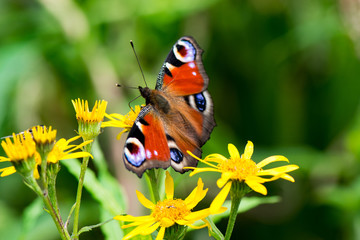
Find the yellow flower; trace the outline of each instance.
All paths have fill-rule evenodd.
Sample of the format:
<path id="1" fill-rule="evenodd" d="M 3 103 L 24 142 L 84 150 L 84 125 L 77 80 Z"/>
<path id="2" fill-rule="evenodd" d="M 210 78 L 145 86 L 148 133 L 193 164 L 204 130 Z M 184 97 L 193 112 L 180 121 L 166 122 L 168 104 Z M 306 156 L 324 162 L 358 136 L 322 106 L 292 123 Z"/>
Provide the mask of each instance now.
<path id="1" fill-rule="evenodd" d="M 116 127 L 123 128 L 123 130 L 117 135 L 117 139 L 120 139 L 121 135 L 126 132 L 130 131 L 130 130 L 134 123 L 141 109 L 141 108 L 138 104 L 137 106 L 136 104 L 135 109 L 131 109 L 126 115 L 123 115 L 115 113 L 111 114 L 106 114 L 105 112 L 105 116 L 111 120 L 102 123 L 101 127 L 103 128 L 108 127 Z"/>
<path id="2" fill-rule="evenodd" d="M 76 117 L 78 121 L 81 121 L 85 123 L 88 122 L 98 122 L 96 123 L 102 122 L 104 117 L 107 105 L 107 101 L 104 100 L 95 102 L 95 106 L 93 107 L 92 111 L 89 110 L 88 101 L 86 100 L 80 100 L 80 98 L 71 101 L 74 107 L 76 113 Z"/>
<path id="3" fill-rule="evenodd" d="M 10 161 L 17 161 L 26 160 L 34 156 L 36 150 L 35 146 L 35 142 L 33 140 L 31 133 L 27 132 L 25 132 L 21 134 L 17 134 L 13 133 L 12 138 L 14 142 L 12 142 L 10 137 L 5 139 L 5 141 L 2 141 L 1 146 L 2 146 Z"/>
<path id="4" fill-rule="evenodd" d="M 78 122 L 78 131 L 80 136 L 82 136 L 85 141 L 93 139 L 99 135 L 100 131 L 101 123 L 104 117 L 107 105 L 107 102 L 103 100 L 101 101 L 95 101 L 95 105 L 91 111 L 89 110 L 88 101 L 81 100 L 77 99 L 72 101 L 76 113 L 76 117 Z"/>
<path id="5" fill-rule="evenodd" d="M 141 193 L 136 191 L 138 198 L 142 205 L 151 210 L 151 214 L 146 216 L 141 216 L 137 217 L 129 215 L 118 215 L 113 218 L 120 221 L 131 222 L 121 227 L 126 228 L 136 226 L 133 230 L 126 235 L 123 240 L 129 239 L 137 235 L 149 235 L 157 229 L 160 228 L 156 240 L 163 239 L 165 234 L 165 229 L 175 225 L 188 226 L 194 228 L 201 228 L 209 225 L 205 218 L 212 214 L 222 213 L 227 208 L 219 208 L 216 213 L 211 212 L 209 208 L 193 212 L 191 211 L 205 196 L 207 192 L 207 189 L 203 189 L 204 185 L 200 177 L 198 181 L 197 186 L 185 200 L 174 198 L 174 185 L 173 180 L 169 173 L 166 171 L 165 188 L 166 197 L 165 199 L 154 204 Z M 203 220 L 205 223 L 199 227 L 192 224 L 199 220 Z"/>
<path id="6" fill-rule="evenodd" d="M 6 153 L 7 157 L 0 156 L 0 162 L 7 162 L 5 161 L 11 162 L 14 166 L 4 168 L 0 169 L 1 177 L 7 176 L 12 174 L 19 170 L 22 175 L 31 171 L 34 171 L 34 177 L 38 176 L 37 170 L 35 167 L 36 161 L 39 160 L 36 153 L 36 146 L 32 136 L 30 132 L 27 131 L 22 133 L 18 134 L 13 133 L 12 137 L 9 137 L 2 141 L 1 145 Z M 13 139 L 13 141 L 10 140 Z"/>
<path id="7" fill-rule="evenodd" d="M 52 129 L 52 127 L 40 126 L 41 125 L 31 128 L 31 131 L 33 138 L 37 145 L 42 145 L 51 144 L 55 142 L 56 138 L 57 131 Z"/>
<path id="8" fill-rule="evenodd" d="M 210 208 L 215 209 L 223 204 L 231 188 L 231 186 L 234 181 L 243 182 L 249 186 L 253 190 L 264 195 L 267 195 L 267 190 L 263 183 L 273 181 L 280 178 L 293 182 L 295 181 L 294 178 L 287 173 L 295 170 L 299 168 L 297 165 L 288 165 L 265 170 L 262 168 L 271 163 L 282 161 L 289 162 L 286 157 L 278 155 L 269 157 L 256 164 L 251 158 L 253 153 L 254 147 L 252 142 L 249 140 L 245 148 L 244 154 L 240 155 L 236 147 L 232 144 L 228 144 L 228 150 L 230 155 L 229 159 L 219 154 L 210 154 L 203 160 L 198 158 L 189 152 L 187 152 L 200 161 L 208 165 L 209 167 L 201 168 L 187 167 L 194 170 L 189 176 L 202 172 L 217 172 L 221 173 L 221 177 L 217 181 L 218 188 L 223 188 L 218 195 Z"/>
<path id="9" fill-rule="evenodd" d="M 82 151 L 75 152 L 73 152 L 92 142 L 94 140 L 90 140 L 80 143 L 82 144 L 76 145 L 70 145 L 70 143 L 80 138 L 82 136 L 76 136 L 72 138 L 68 140 L 67 140 L 63 138 L 61 139 L 56 142 L 53 148 L 49 153 L 47 157 L 47 162 L 50 163 L 56 163 L 60 160 L 70 159 L 72 158 L 93 157 L 90 153 Z"/>

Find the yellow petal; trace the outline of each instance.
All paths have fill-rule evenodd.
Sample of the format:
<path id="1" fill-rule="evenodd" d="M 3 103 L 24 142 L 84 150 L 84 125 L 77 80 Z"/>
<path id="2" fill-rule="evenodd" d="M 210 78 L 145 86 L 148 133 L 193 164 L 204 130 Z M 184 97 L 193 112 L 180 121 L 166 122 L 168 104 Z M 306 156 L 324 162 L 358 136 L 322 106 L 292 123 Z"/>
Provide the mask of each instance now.
<path id="1" fill-rule="evenodd" d="M 255 181 L 245 180 L 245 182 L 250 188 L 259 193 L 265 195 L 267 195 L 267 190 L 265 186 L 260 183 Z"/>
<path id="2" fill-rule="evenodd" d="M 79 149 L 88 144 L 94 141 L 92 140 L 89 140 L 85 141 L 78 145 L 68 145 L 67 148 L 66 146 L 64 150 L 69 150 L 67 149 L 73 148 L 65 153 L 76 151 L 75 150 Z"/>
<path id="3" fill-rule="evenodd" d="M 229 180 L 233 175 L 233 173 L 231 172 L 223 172 L 221 176 L 217 181 L 217 186 L 220 188 L 222 188 Z"/>
<path id="4" fill-rule="evenodd" d="M 281 174 L 279 174 L 279 175 L 271 177 L 272 178 L 264 178 L 257 176 L 249 176 L 245 178 L 245 181 L 251 181 L 255 182 L 262 183 L 268 182 L 276 180 L 280 178 Z"/>
<path id="5" fill-rule="evenodd" d="M 210 208 L 205 208 L 207 209 L 198 210 L 200 211 L 195 211 L 190 213 L 181 220 L 177 221 L 176 222 L 182 225 L 186 225 L 194 223 L 194 222 L 205 218 L 209 216 L 209 215 L 213 213 L 210 210 Z"/>
<path id="6" fill-rule="evenodd" d="M 3 162 L 10 161 L 10 159 L 5 157 L 0 156 L 0 162 Z"/>
<path id="7" fill-rule="evenodd" d="M 123 133 L 127 132 L 127 129 L 123 129 L 116 137 L 117 140 L 120 140 Z"/>
<path id="8" fill-rule="evenodd" d="M 39 179 L 40 177 L 40 175 L 37 167 L 35 167 L 34 172 L 33 171 L 34 177 L 35 179 Z"/>
<path id="9" fill-rule="evenodd" d="M 149 215 L 147 216 L 142 216 L 137 218 L 139 219 L 136 219 L 132 222 L 122 225 L 122 227 L 123 229 L 132 227 L 142 225 L 148 223 L 154 223 L 155 221 L 155 219 Z M 117 219 L 115 220 L 119 220 L 121 219 Z"/>
<path id="10" fill-rule="evenodd" d="M 194 158 L 198 160 L 199 161 L 204 161 L 198 157 L 191 152 L 187 150 L 187 153 L 193 157 Z"/>
<path id="11" fill-rule="evenodd" d="M 93 157 L 90 153 L 86 152 L 75 152 L 77 153 L 72 153 L 65 155 L 59 159 L 58 160 L 74 159 L 77 158 L 89 157 L 93 158 Z M 54 162 L 53 158 L 52 160 L 50 160 L 51 162 L 56 163 L 57 161 Z"/>
<path id="12" fill-rule="evenodd" d="M 116 220 L 127 222 L 131 222 L 135 221 L 142 222 L 146 222 L 154 218 L 152 218 L 152 217 L 148 215 L 146 216 L 140 216 L 124 215 L 118 215 L 113 218 Z"/>
<path id="13" fill-rule="evenodd" d="M 173 179 L 168 171 L 166 171 L 165 187 L 166 197 L 168 199 L 173 199 L 174 193 L 174 184 Z"/>
<path id="14" fill-rule="evenodd" d="M 186 225 L 190 227 L 193 229 L 201 229 L 207 226 L 209 226 L 209 224 L 208 223 L 204 223 L 204 224 L 198 226 L 191 224 Z"/>
<path id="15" fill-rule="evenodd" d="M 220 154 L 218 154 L 214 153 L 216 154 L 211 154 L 207 156 L 204 160 L 206 162 L 213 162 L 218 163 L 218 164 L 223 162 L 228 160 L 227 159 L 227 158 Z"/>
<path id="16" fill-rule="evenodd" d="M 271 175 L 278 175 L 278 174 L 290 172 L 298 169 L 299 167 L 296 165 L 285 165 L 287 166 L 283 166 L 270 169 L 263 170 L 258 172 L 257 174 L 258 176 Z"/>
<path id="17" fill-rule="evenodd" d="M 234 159 L 239 159 L 240 157 L 240 155 L 236 147 L 232 144 L 228 144 L 228 150 L 231 158 Z"/>
<path id="18" fill-rule="evenodd" d="M 74 137 L 67 140 L 67 141 L 64 139 L 66 143 L 67 144 L 68 144 L 80 138 L 82 136 L 78 135 Z"/>
<path id="19" fill-rule="evenodd" d="M 147 223 L 140 225 L 134 229 L 125 236 L 124 235 L 123 240 L 126 240 L 131 238 L 142 233 L 142 232 L 146 231 L 146 229 L 150 227 L 155 223 L 151 222 L 149 223 Z"/>
<path id="20" fill-rule="evenodd" d="M 212 214 L 216 212 L 220 209 L 227 197 L 230 191 L 232 183 L 230 180 L 221 190 L 217 196 L 215 197 L 210 206 L 210 210 Z"/>
<path id="21" fill-rule="evenodd" d="M 136 190 L 136 194 L 138 199 L 143 206 L 149 209 L 153 209 L 155 206 L 156 205 L 149 200 L 140 192 Z"/>
<path id="22" fill-rule="evenodd" d="M 7 167 L 0 169 L 0 173 L 1 171 L 2 173 L 0 176 L 3 177 L 8 176 L 16 172 L 16 170 L 14 166 L 9 166 L 11 167 Z"/>
<path id="23" fill-rule="evenodd" d="M 204 184 L 201 178 L 198 179 L 198 184 L 197 186 L 192 192 L 184 201 L 187 206 L 188 209 L 193 209 L 205 196 L 208 190 L 208 189 L 203 190 Z"/>
<path id="24" fill-rule="evenodd" d="M 214 168 L 199 168 L 185 167 L 185 169 L 194 169 L 194 171 L 190 173 L 190 177 L 198 173 L 205 172 L 220 172 L 222 171 Z"/>
<path id="25" fill-rule="evenodd" d="M 159 226 L 159 223 L 156 223 L 146 229 L 143 230 L 141 234 L 142 235 L 149 235 L 155 231 Z"/>
<path id="26" fill-rule="evenodd" d="M 165 227 L 161 227 L 155 240 L 162 240 L 164 237 L 165 231 Z"/>
<path id="27" fill-rule="evenodd" d="M 281 178 L 291 182 L 295 182 L 294 178 L 288 174 L 284 174 L 280 176 L 282 177 Z"/>
<path id="28" fill-rule="evenodd" d="M 245 148 L 244 155 L 245 159 L 251 159 L 254 149 L 254 147 L 253 143 L 250 141 L 249 140 Z"/>
<path id="29" fill-rule="evenodd" d="M 257 164 L 257 167 L 262 168 L 267 165 L 274 162 L 283 161 L 289 162 L 289 161 L 286 157 L 278 155 L 274 156 L 271 156 L 263 160 Z"/>

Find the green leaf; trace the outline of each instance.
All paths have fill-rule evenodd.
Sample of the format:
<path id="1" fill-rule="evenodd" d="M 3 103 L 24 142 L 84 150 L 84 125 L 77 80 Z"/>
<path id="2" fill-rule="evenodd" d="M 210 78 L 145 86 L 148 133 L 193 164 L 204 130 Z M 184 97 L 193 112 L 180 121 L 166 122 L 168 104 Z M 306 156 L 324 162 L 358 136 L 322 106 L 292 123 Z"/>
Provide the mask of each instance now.
<path id="1" fill-rule="evenodd" d="M 40 216 L 45 212 L 43 208 L 44 206 L 42 201 L 40 198 L 36 198 L 31 204 L 27 206 L 23 213 L 22 221 L 23 219 L 22 237 L 25 238 L 35 227 L 36 223 L 37 223 Z"/>

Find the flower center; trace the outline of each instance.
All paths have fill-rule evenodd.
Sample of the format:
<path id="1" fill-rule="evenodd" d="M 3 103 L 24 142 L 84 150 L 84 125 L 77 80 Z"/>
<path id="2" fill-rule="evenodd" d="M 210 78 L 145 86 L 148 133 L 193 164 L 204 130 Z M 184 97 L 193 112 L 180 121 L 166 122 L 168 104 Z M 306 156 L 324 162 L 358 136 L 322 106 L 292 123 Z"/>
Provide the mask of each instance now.
<path id="1" fill-rule="evenodd" d="M 256 174 L 259 170 L 259 168 L 257 167 L 255 162 L 250 159 L 238 158 L 235 159 L 231 158 L 226 161 L 220 164 L 219 168 L 220 168 L 222 172 L 230 172 L 234 173 L 234 177 L 233 178 L 242 181 L 240 180 L 244 180 L 249 176 L 256 176 Z"/>
<path id="2" fill-rule="evenodd" d="M 185 203 L 182 199 L 166 199 L 158 202 L 153 210 L 151 215 L 159 222 L 163 225 L 167 225 L 164 227 L 169 227 L 173 225 L 174 224 L 176 220 L 180 220 L 182 219 L 190 213 L 190 211 L 187 207 Z"/>

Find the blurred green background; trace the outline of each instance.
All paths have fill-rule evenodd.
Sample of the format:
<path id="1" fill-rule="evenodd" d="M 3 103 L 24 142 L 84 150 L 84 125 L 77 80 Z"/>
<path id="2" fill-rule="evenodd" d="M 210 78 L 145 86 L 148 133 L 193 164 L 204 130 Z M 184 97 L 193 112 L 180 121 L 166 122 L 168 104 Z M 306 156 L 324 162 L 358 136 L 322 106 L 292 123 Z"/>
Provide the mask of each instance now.
<path id="1" fill-rule="evenodd" d="M 279 195 L 282 199 L 280 203 L 263 205 L 239 216 L 232 239 L 360 239 L 360 114 L 359 103 L 360 81 L 360 2 L 353 0 L 190 0 L 181 1 L 145 0 L 86 0 L 82 1 L 60 0 L 5 0 L 0 2 L 0 136 L 6 136 L 38 124 L 50 125 L 58 130 L 58 138 L 74 136 L 77 125 L 71 99 L 81 98 L 89 100 L 91 106 L 97 98 L 109 101 L 107 113 L 127 113 L 129 101 L 139 95 L 138 91 L 115 87 L 116 83 L 132 86 L 144 85 L 129 40 L 133 40 L 148 84 L 154 87 L 158 71 L 175 41 L 183 35 L 192 35 L 204 50 L 203 59 L 205 68 L 210 78 L 209 90 L 213 97 L 217 126 L 203 150 L 205 155 L 216 152 L 228 156 L 227 143 L 234 143 L 242 152 L 248 139 L 255 143 L 254 160 L 258 162 L 266 156 L 282 154 L 301 168 L 292 174 L 296 179 L 295 183 L 280 181 L 267 184 L 269 195 Z M 23 183 L 18 174 L 0 179 L 0 239 L 58 239 L 56 229 L 46 213 L 31 213 L 29 206 L 36 197 Z M 124 170 L 121 155 L 123 141 L 115 140 L 117 129 L 105 129 L 99 141 L 112 173 L 124 186 L 130 213 L 141 215 L 143 209 L 136 200 L 133 189 L 147 190 L 135 175 Z M 62 204 L 62 212 L 66 216 L 75 198 L 76 180 L 64 166 L 58 178 L 59 200 Z M 86 190 L 81 211 L 82 225 L 99 223 L 99 205 Z M 105 239 L 100 229 L 83 235 L 82 239 Z M 189 233 L 187 239 L 202 239 L 206 230 Z M 182 186 L 181 194 L 187 195 L 195 185 L 196 179 L 191 179 L 187 188 Z M 39 215 L 36 222 L 27 222 L 24 213 Z M 206 184 L 213 189 L 208 195 L 213 196 L 218 190 L 214 184 Z M 226 228 L 226 220 L 219 222 L 219 228 L 224 232 Z M 132 104 L 144 103 L 141 98 Z"/>

